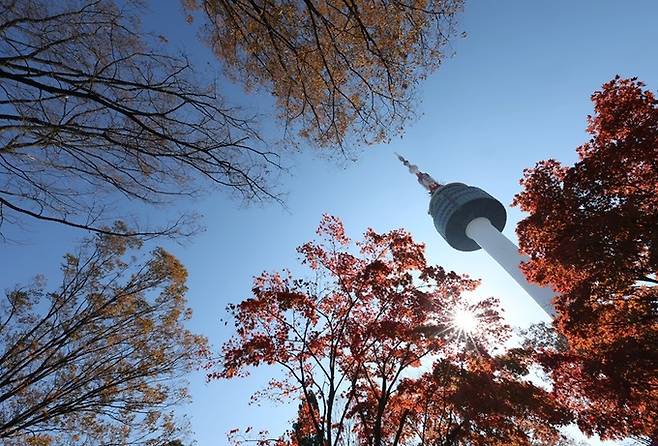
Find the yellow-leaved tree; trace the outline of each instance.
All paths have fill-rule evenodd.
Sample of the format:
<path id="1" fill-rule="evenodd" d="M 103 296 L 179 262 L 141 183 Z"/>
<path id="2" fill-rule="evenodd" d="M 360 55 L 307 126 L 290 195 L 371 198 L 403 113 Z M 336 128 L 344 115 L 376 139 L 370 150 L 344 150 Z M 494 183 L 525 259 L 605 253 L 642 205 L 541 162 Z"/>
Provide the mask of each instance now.
<path id="1" fill-rule="evenodd" d="M 83 244 L 76 254 L 64 256 L 61 284 L 47 292 L 43 279 L 37 279 L 33 285 L 8 291 L 0 303 L 0 442 L 6 445 L 132 445 L 162 445 L 178 439 L 185 432 L 185 422 L 174 417 L 173 408 L 188 398 L 185 375 L 196 367 L 207 347 L 206 339 L 189 331 L 182 323 L 192 314 L 186 305 L 186 270 L 176 258 L 159 247 L 143 258 L 132 256 L 141 243 L 137 240 L 119 236 L 98 235 Z"/>
<path id="2" fill-rule="evenodd" d="M 216 55 L 225 63 L 227 74 L 251 87 L 262 86 L 276 98 L 282 120 L 300 135 L 322 146 L 345 149 L 349 142 L 364 143 L 381 142 L 402 131 L 404 123 L 414 114 L 414 88 L 418 82 L 438 67 L 444 58 L 449 40 L 455 33 L 455 15 L 463 8 L 461 0 L 184 0 L 189 11 L 203 10 L 207 19 L 206 35 Z"/>

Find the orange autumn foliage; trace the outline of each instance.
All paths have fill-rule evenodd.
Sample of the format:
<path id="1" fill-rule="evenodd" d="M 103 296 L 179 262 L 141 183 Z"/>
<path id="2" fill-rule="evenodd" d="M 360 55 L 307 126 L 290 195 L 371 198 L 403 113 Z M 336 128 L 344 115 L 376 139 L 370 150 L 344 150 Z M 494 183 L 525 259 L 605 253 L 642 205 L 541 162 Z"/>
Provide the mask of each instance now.
<path id="1" fill-rule="evenodd" d="M 593 95 L 595 114 L 588 119 L 589 142 L 578 148 L 579 160 L 572 166 L 565 166 L 555 160 L 546 160 L 527 170 L 521 183 L 524 189 L 515 199 L 515 204 L 530 214 L 517 227 L 521 250 L 531 257 L 524 269 L 530 279 L 541 284 L 551 284 L 560 294 L 555 301 L 558 314 L 554 326 L 567 340 L 565 349 L 540 349 L 540 359 L 553 378 L 555 395 L 576 412 L 579 426 L 586 432 L 599 434 L 604 438 L 623 438 L 627 436 L 658 440 L 658 281 L 656 275 L 658 271 L 658 102 L 654 94 L 636 80 L 616 77 Z"/>
<path id="2" fill-rule="evenodd" d="M 274 96 L 286 129 L 296 130 L 300 136 L 322 146 L 334 146 L 346 151 L 350 140 L 359 143 L 378 143 L 400 133 L 405 122 L 412 117 L 415 99 L 414 90 L 419 81 L 435 70 L 446 56 L 445 50 L 451 37 L 455 34 L 455 17 L 462 7 L 462 0 L 389 0 L 381 2 L 366 0 L 183 0 L 189 11 L 202 10 L 209 21 L 206 28 L 207 39 L 229 76 L 248 87 L 263 87 Z"/>

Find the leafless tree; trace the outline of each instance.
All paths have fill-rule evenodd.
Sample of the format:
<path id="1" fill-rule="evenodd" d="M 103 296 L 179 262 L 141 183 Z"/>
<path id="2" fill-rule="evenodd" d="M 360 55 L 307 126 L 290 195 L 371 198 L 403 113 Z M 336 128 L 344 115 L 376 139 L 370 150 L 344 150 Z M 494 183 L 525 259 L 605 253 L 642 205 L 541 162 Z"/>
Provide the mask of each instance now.
<path id="1" fill-rule="evenodd" d="M 271 171 L 279 168 L 277 154 L 267 150 L 252 125 L 252 118 L 243 118 L 240 111 L 227 107 L 218 92 L 218 85 L 199 81 L 185 57 L 173 55 L 162 47 L 164 43 L 141 32 L 138 23 L 139 5 L 132 1 L 116 3 L 112 0 L 0 0 L 0 223 L 17 223 L 27 217 L 54 222 L 98 232 L 137 235 L 174 234 L 186 227 L 183 220 L 165 228 L 128 232 L 106 228 L 107 221 L 120 205 L 124 214 L 137 203 L 159 204 L 177 197 L 194 196 L 211 184 L 224 188 L 247 200 L 276 198 L 272 188 Z"/>

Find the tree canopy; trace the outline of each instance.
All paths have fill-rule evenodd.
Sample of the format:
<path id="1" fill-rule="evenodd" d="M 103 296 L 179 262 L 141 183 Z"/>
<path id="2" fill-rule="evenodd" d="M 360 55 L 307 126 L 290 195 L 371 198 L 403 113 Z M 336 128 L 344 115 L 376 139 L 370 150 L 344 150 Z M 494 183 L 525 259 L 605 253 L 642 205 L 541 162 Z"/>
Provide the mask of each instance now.
<path id="1" fill-rule="evenodd" d="M 229 379 L 246 374 L 254 367 L 273 365 L 285 374 L 279 379 L 275 373 L 267 389 L 254 395 L 256 400 L 267 399 L 301 401 L 298 418 L 287 435 L 259 438 L 263 444 L 319 445 L 426 445 L 557 444 L 561 438 L 557 427 L 570 423 L 570 412 L 555 404 L 549 393 L 527 380 L 527 358 L 513 350 L 502 354 L 500 347 L 511 333 L 503 321 L 495 298 L 487 298 L 469 306 L 464 301 L 464 292 L 476 289 L 477 281 L 426 263 L 423 245 L 414 242 L 410 235 L 400 229 L 380 234 L 369 228 L 362 241 L 352 244 L 339 220 L 325 215 L 318 230 L 322 240 L 305 244 L 298 249 L 303 263 L 311 270 L 310 279 L 295 278 L 289 273 L 265 273 L 255 279 L 252 297 L 228 308 L 235 319 L 235 335 L 223 346 L 222 356 L 209 378 Z M 477 323 L 465 325 L 460 315 L 467 312 Z M 236 441 L 249 434 L 235 429 L 230 436 Z"/>
<path id="2" fill-rule="evenodd" d="M 192 333 L 182 325 L 192 314 L 186 306 L 186 271 L 176 258 L 159 247 L 143 258 L 135 257 L 138 241 L 116 236 L 99 235 L 88 241 L 75 253 L 64 256 L 61 284 L 49 291 L 42 277 L 32 285 L 15 288 L 6 294 L 0 303 L 0 440 L 6 446 L 22 445 L 47 446 L 52 444 L 83 445 L 175 445 L 177 437 L 185 433 L 185 423 L 175 416 L 173 408 L 188 398 L 185 375 L 198 366 L 207 347 L 205 338 Z"/>
<path id="3" fill-rule="evenodd" d="M 556 327 L 566 340 L 565 349 L 542 349 L 540 358 L 553 378 L 555 394 L 571 407 L 577 408 L 578 424 L 584 432 L 600 434 L 604 438 L 622 438 L 630 435 L 658 440 L 658 376 L 655 371 L 658 360 L 658 165 L 658 100 L 639 80 L 616 77 L 592 95 L 595 115 L 588 117 L 590 141 L 578 148 L 579 160 L 572 166 L 565 166 L 555 160 L 546 160 L 527 170 L 522 181 L 523 191 L 515 197 L 515 204 L 530 214 L 517 227 L 521 250 L 531 258 L 523 268 L 530 279 L 541 284 L 551 285 L 560 294 L 554 299 L 557 312 Z"/>
<path id="4" fill-rule="evenodd" d="M 261 86 L 276 98 L 282 121 L 301 137 L 321 146 L 345 150 L 356 144 L 382 142 L 402 131 L 405 123 L 413 114 L 415 106 L 414 90 L 419 81 L 435 70 L 446 56 L 448 42 L 455 33 L 455 18 L 462 6 L 462 0 L 388 0 L 380 2 L 368 0 L 184 0 L 189 10 L 202 9 L 208 21 L 206 33 L 208 41 L 232 78 L 251 87 Z"/>

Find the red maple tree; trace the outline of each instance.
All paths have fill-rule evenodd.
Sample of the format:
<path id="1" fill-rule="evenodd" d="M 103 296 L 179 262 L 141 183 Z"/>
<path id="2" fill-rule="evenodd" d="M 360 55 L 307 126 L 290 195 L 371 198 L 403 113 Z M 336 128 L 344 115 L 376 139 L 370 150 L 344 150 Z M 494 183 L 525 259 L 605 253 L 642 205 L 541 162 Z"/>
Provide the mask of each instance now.
<path id="1" fill-rule="evenodd" d="M 235 334 L 223 347 L 222 358 L 211 378 L 231 378 L 247 374 L 252 367 L 274 365 L 285 373 L 284 378 L 271 381 L 266 393 L 258 393 L 255 398 L 287 398 L 302 402 L 296 423 L 284 436 L 272 438 L 262 437 L 260 443 L 289 444 L 297 446 L 326 446 L 356 444 L 372 446 L 486 444 L 554 444 L 561 438 L 556 428 L 569 422 L 569 414 L 559 409 L 546 392 L 523 379 L 526 370 L 521 356 L 492 354 L 509 336 L 509 327 L 504 324 L 495 299 L 490 297 L 468 307 L 463 293 L 474 290 L 479 282 L 426 263 L 423 245 L 414 242 L 409 234 L 399 229 L 381 235 L 370 228 L 359 243 L 350 242 L 339 219 L 325 215 L 318 230 L 321 241 L 306 243 L 298 249 L 304 264 L 311 270 L 311 279 L 294 278 L 290 272 L 263 274 L 254 280 L 253 296 L 229 308 L 235 320 Z M 474 324 L 459 324 L 460 316 L 475 318 Z"/>
<path id="2" fill-rule="evenodd" d="M 540 359 L 553 378 L 555 394 L 576 412 L 579 426 L 587 433 L 598 433 L 604 438 L 621 438 L 629 436 L 658 440 L 658 264 L 658 100 L 636 79 L 622 79 L 617 77 L 592 95 L 596 114 L 588 118 L 590 141 L 578 148 L 579 160 L 572 166 L 565 166 L 554 160 L 546 160 L 525 171 L 522 181 L 523 191 L 515 197 L 515 204 L 530 214 L 517 227 L 521 250 L 531 258 L 523 267 L 529 279 L 544 285 L 550 284 L 559 294 L 554 301 L 558 313 L 554 326 L 567 340 L 565 349 L 540 348 Z"/>

